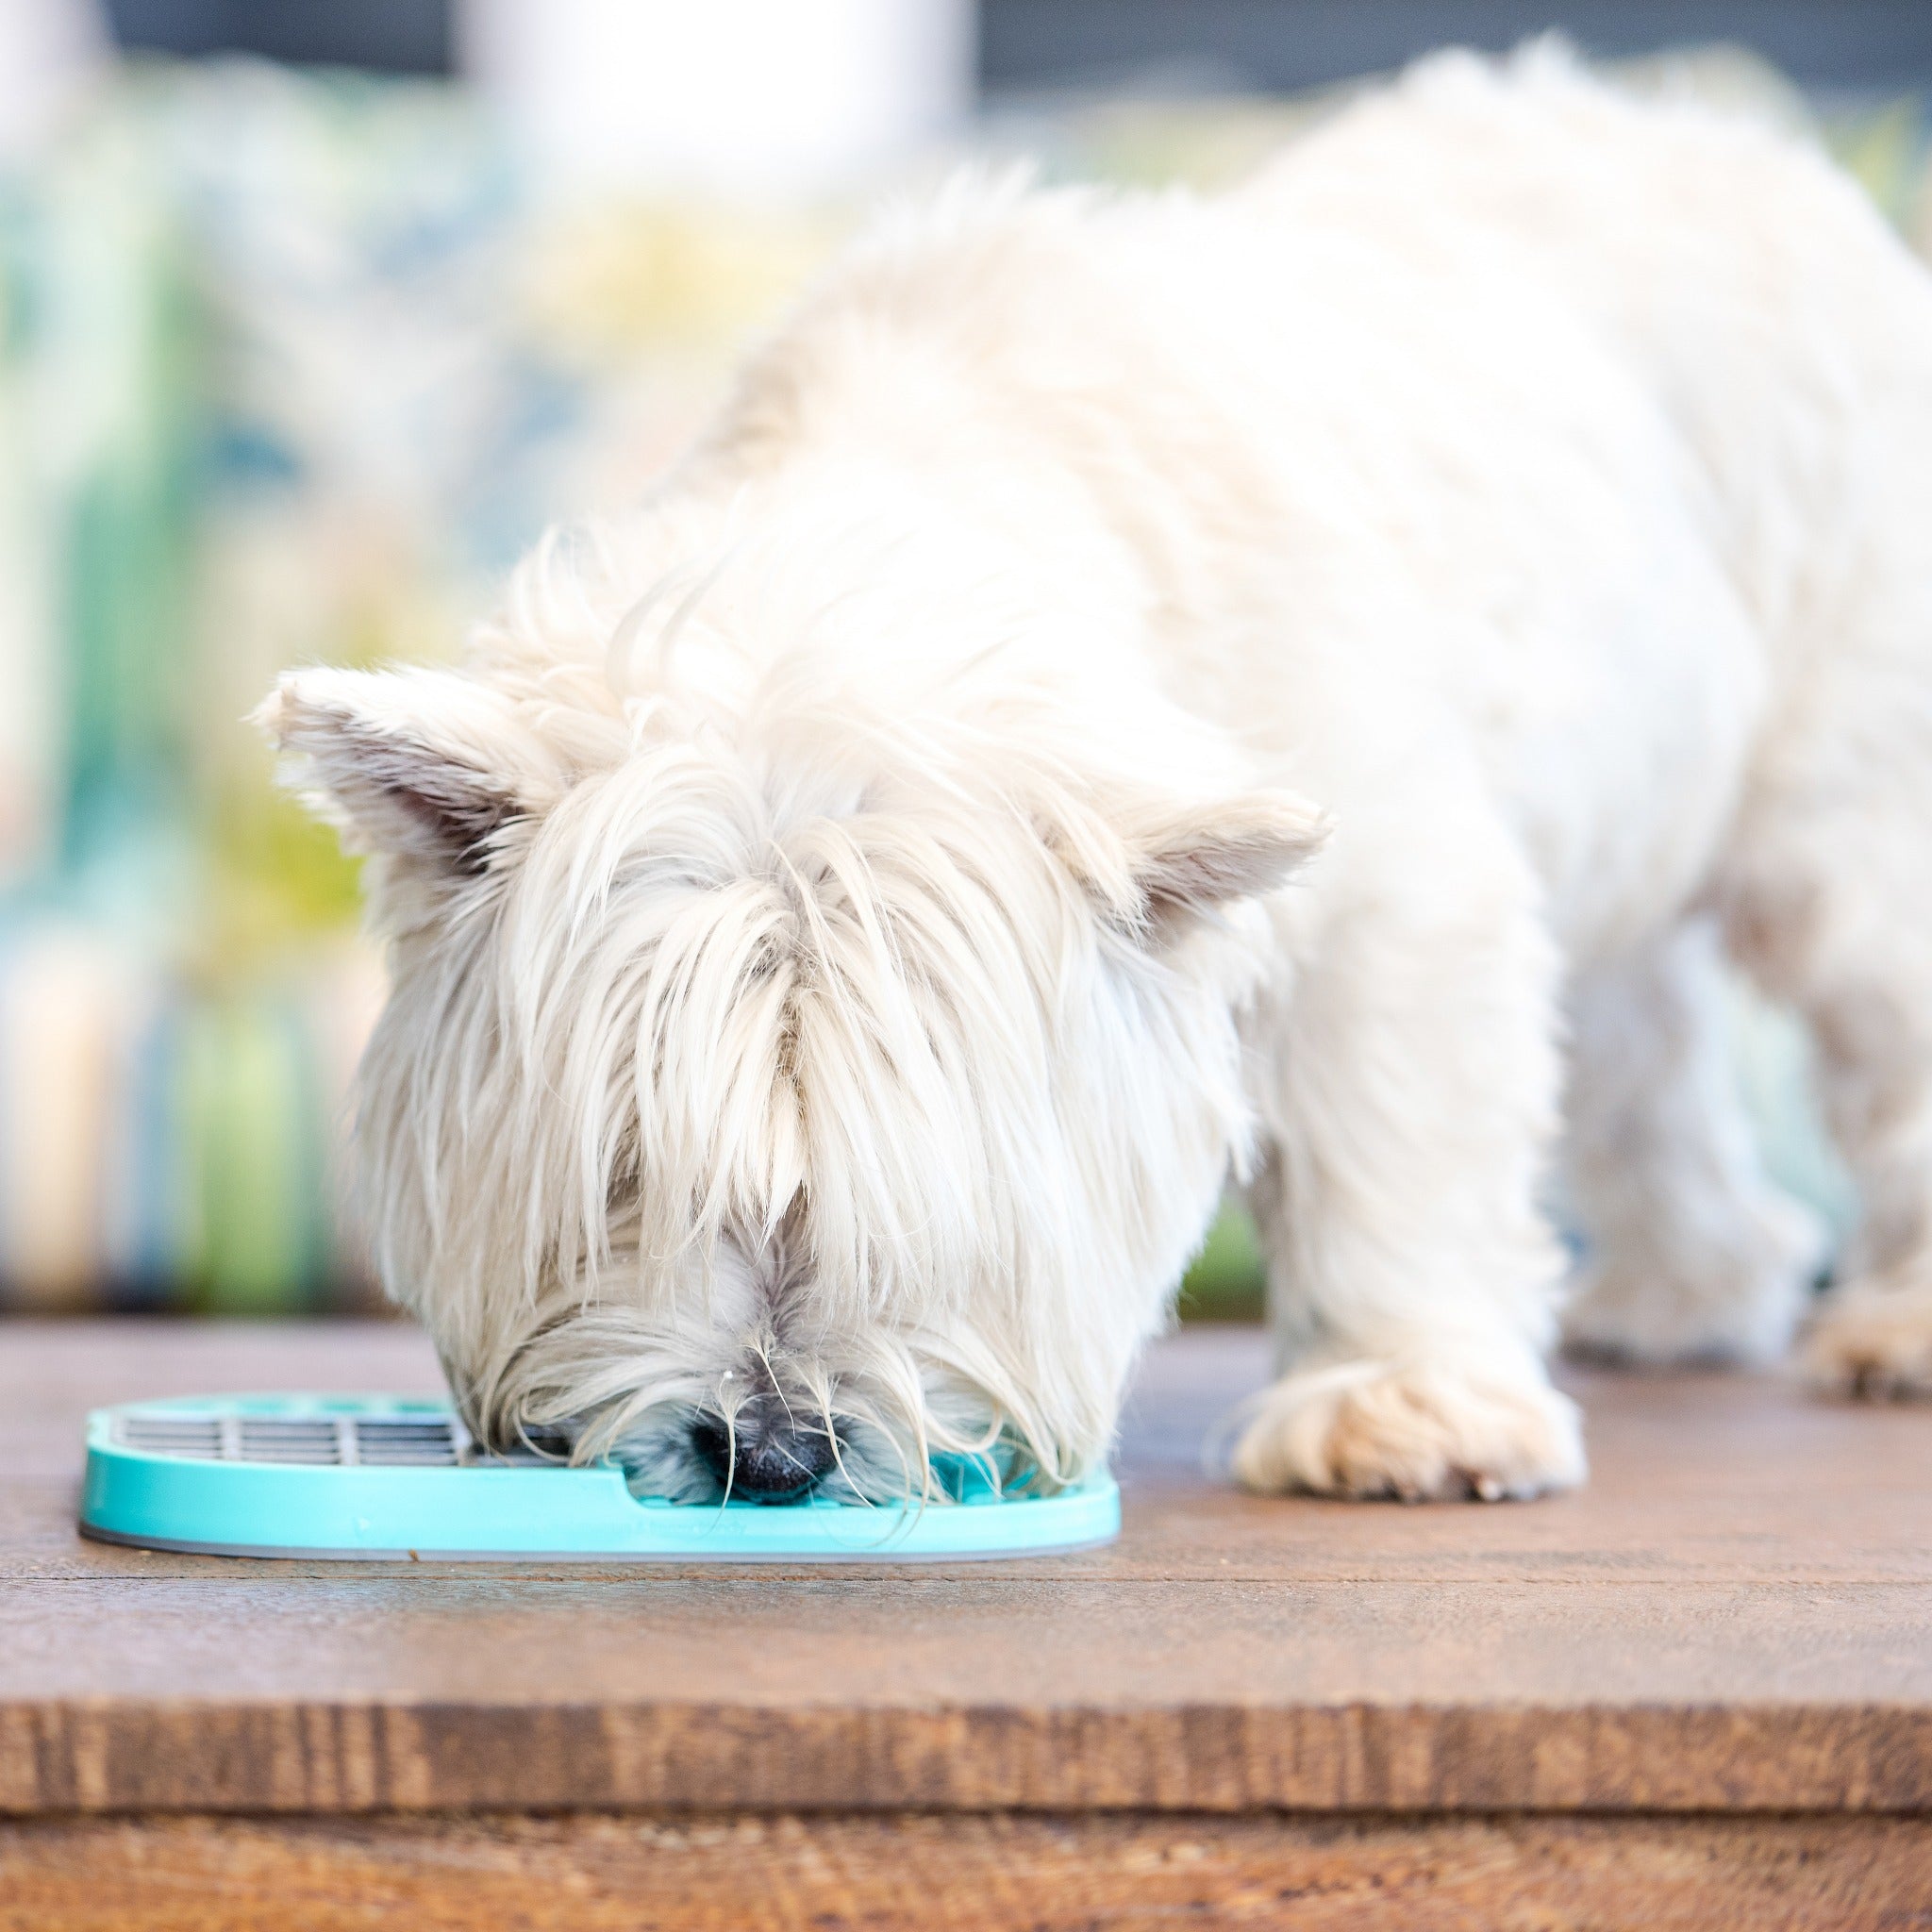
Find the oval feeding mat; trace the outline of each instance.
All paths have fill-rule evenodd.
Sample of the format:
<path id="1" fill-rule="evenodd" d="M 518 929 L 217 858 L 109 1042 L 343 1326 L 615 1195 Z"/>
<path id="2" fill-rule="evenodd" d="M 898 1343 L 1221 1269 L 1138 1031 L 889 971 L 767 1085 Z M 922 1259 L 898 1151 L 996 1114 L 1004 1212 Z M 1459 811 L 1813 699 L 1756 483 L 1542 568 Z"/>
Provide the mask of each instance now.
<path id="1" fill-rule="evenodd" d="M 378 1396 L 271 1395 L 156 1401 L 96 1410 L 90 1417 L 80 1529 L 91 1538 L 146 1548 L 255 1557 L 475 1559 L 574 1558 L 696 1561 L 951 1561 L 1065 1551 L 1110 1541 L 1120 1528 L 1119 1491 L 1106 1471 L 1049 1494 L 999 1493 L 974 1464 L 956 1464 L 943 1473 L 950 1494 L 931 1500 L 871 1506 L 815 1497 L 781 1504 L 682 1504 L 633 1495 L 614 1462 L 572 1467 L 539 1454 L 499 1457 L 475 1451 L 455 1412 L 442 1401 Z"/>

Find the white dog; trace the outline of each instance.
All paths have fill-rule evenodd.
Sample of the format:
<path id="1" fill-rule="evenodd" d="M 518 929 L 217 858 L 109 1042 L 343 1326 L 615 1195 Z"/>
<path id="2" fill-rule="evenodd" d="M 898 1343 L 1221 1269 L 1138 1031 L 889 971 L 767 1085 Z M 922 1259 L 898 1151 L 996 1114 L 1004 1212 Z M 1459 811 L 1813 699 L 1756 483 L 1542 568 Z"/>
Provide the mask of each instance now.
<path id="1" fill-rule="evenodd" d="M 1865 1197 L 1864 1229 L 1816 1326 L 1817 1360 L 1865 1386 L 1932 1387 L 1932 287 L 1852 186 L 1794 142 L 1690 105 L 1637 106 L 1541 51 L 1501 68 L 1453 56 L 1354 108 L 1224 199 L 959 189 L 854 246 L 750 366 L 714 428 L 643 508 L 541 545 L 460 670 L 293 673 L 264 713 L 302 782 L 364 849 L 394 990 L 362 1071 L 360 1138 L 383 1279 L 430 1327 L 472 1424 L 493 1441 L 559 1421 L 669 1496 L 919 1489 L 936 1454 L 989 1451 L 1016 1480 L 1064 1481 L 1105 1456 L 1135 1355 L 1158 1329 L 1231 1168 L 1246 1177 L 1268 1251 L 1281 1376 L 1249 1414 L 1235 1468 L 1256 1490 L 1524 1496 L 1581 1476 L 1577 1416 L 1545 1378 L 1566 1260 L 1539 1199 L 1568 1082 L 1572 1191 L 1595 1259 L 1567 1318 L 1574 1339 L 1637 1357 L 1767 1357 L 1786 1344 L 1817 1255 L 1815 1231 L 1758 1174 L 1722 1062 L 1719 946 L 1810 1022 L 1830 1119 Z"/>

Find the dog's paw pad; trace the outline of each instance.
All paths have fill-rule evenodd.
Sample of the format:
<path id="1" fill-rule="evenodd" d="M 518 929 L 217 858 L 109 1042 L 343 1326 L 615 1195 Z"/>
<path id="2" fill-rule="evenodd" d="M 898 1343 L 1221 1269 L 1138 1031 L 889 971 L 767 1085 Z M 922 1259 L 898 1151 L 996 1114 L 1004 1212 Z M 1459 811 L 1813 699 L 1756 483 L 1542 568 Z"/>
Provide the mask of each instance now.
<path id="1" fill-rule="evenodd" d="M 1301 1492 L 1417 1501 L 1455 1497 L 1492 1502 L 1532 1496 L 1580 1482 L 1585 1467 L 1575 1406 L 1536 1375 L 1494 1376 L 1458 1369 L 1357 1362 L 1296 1372 L 1258 1397 L 1236 1444 L 1232 1469 L 1244 1487 L 1260 1493 Z"/>

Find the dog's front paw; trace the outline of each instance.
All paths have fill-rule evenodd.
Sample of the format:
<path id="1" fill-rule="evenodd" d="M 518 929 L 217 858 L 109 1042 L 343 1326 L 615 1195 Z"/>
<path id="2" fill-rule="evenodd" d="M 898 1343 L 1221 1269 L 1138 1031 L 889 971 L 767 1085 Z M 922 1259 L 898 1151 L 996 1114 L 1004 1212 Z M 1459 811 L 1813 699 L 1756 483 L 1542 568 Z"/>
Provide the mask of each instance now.
<path id="1" fill-rule="evenodd" d="M 1249 1490 L 1269 1495 L 1295 1491 L 1359 1498 L 1523 1498 L 1578 1484 L 1585 1472 L 1578 1411 L 1536 1371 L 1491 1374 L 1463 1366 L 1401 1365 L 1367 1360 L 1301 1370 L 1285 1377 L 1258 1397 L 1233 1453 L 1233 1474 Z"/>
<path id="2" fill-rule="evenodd" d="M 1810 1325 L 1805 1346 L 1806 1366 L 1813 1380 L 1827 1388 L 1872 1399 L 1932 1396 L 1932 1280 L 1893 1283 L 1876 1279 L 1846 1285 L 1826 1295 Z"/>

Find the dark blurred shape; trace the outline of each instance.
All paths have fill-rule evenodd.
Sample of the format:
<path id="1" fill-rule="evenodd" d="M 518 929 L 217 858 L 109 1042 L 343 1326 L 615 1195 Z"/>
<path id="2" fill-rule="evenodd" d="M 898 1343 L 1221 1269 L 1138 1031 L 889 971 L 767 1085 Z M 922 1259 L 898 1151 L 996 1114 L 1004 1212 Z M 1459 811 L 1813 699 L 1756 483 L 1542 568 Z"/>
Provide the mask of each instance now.
<path id="1" fill-rule="evenodd" d="M 1555 7 L 1533 0 L 981 0 L 981 79 L 988 89 L 1100 88 L 1140 84 L 1275 93 L 1394 68 L 1435 48 L 1457 43 L 1500 52 L 1539 32 L 1560 30 L 1590 54 L 1610 58 L 1649 55 L 1673 47 L 1725 42 L 1748 48 L 1811 88 L 1889 92 L 1932 83 L 1932 5 L 1926 0 L 1588 0 Z"/>
<path id="2" fill-rule="evenodd" d="M 125 47 L 190 56 L 242 52 L 299 65 L 341 65 L 399 74 L 441 75 L 451 70 L 451 43 L 448 0 L 105 0 L 115 37 Z"/>

